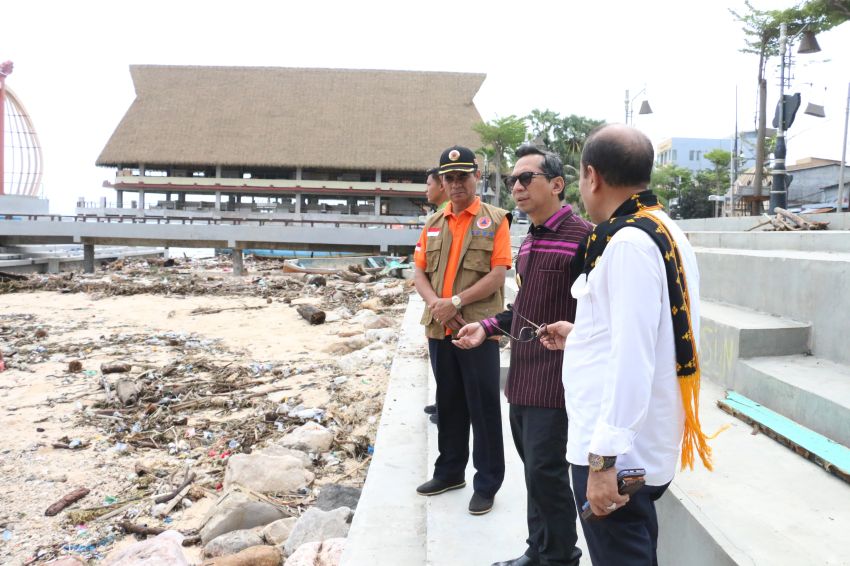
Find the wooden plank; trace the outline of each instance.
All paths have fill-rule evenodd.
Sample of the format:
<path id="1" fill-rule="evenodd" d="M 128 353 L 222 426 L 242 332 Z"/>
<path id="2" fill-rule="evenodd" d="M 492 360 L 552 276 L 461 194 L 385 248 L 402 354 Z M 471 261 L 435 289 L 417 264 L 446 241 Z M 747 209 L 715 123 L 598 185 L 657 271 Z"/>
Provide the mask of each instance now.
<path id="1" fill-rule="evenodd" d="M 727 391 L 726 399 L 717 400 L 718 407 L 755 427 L 761 432 L 776 440 L 850 484 L 850 448 L 805 427 L 771 410 L 748 398 L 733 391 Z"/>

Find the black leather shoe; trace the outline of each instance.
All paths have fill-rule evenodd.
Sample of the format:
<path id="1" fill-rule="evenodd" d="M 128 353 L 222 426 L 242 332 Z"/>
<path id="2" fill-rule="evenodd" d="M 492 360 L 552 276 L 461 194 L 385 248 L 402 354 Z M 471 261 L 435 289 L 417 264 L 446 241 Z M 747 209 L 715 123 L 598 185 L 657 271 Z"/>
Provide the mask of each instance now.
<path id="1" fill-rule="evenodd" d="M 424 408 L 424 412 L 427 414 L 431 415 L 436 413 L 437 412 L 437 408 L 436 404 L 431 404 L 433 405 L 426 405 Z"/>
<path id="2" fill-rule="evenodd" d="M 492 566 L 539 566 L 539 561 L 531 558 L 526 555 L 523 555 L 519 557 L 512 560 L 497 562 L 492 564 Z"/>
<path id="3" fill-rule="evenodd" d="M 435 424 L 439 424 L 439 420 L 438 415 L 436 412 L 435 414 L 431 414 L 429 417 L 430 422 Z"/>
<path id="4" fill-rule="evenodd" d="M 464 488 L 466 484 L 464 480 L 456 483 L 447 482 L 434 478 L 417 487 L 416 491 L 421 495 L 430 496 L 437 495 L 452 490 Z"/>
<path id="5" fill-rule="evenodd" d="M 469 504 L 469 513 L 475 515 L 482 515 L 487 513 L 492 509 L 494 502 L 494 498 L 487 498 L 475 492 L 472 497 Z"/>
<path id="6" fill-rule="evenodd" d="M 568 566 L 579 566 L 580 562 L 580 558 L 582 557 L 582 551 L 579 547 L 574 547 L 570 559 Z"/>

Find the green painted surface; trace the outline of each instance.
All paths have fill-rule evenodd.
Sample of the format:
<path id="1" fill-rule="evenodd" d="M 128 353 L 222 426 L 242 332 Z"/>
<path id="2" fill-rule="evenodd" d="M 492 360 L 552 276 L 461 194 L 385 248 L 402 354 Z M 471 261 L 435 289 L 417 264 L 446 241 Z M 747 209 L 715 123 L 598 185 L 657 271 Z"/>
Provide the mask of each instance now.
<path id="1" fill-rule="evenodd" d="M 832 440 L 805 427 L 771 410 L 748 398 L 733 391 L 728 391 L 726 398 L 720 402 L 747 416 L 764 427 L 768 428 L 847 473 L 850 473 L 850 448 Z"/>

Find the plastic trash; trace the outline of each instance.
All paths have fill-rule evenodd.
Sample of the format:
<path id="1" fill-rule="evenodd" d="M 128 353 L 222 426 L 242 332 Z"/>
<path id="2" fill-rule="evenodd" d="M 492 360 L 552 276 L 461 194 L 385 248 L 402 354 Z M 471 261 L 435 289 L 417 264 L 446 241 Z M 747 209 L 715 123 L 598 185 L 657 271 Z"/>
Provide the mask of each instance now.
<path id="1" fill-rule="evenodd" d="M 12 536 L 12 532 L 8 530 L 4 530 L 3 535 L 3 540 L 6 541 L 7 541 L 11 540 Z"/>
<path id="2" fill-rule="evenodd" d="M 73 439 L 69 442 L 68 446 L 70 449 L 74 449 L 80 446 L 81 446 L 82 442 L 81 439 L 76 438 L 74 439 Z"/>

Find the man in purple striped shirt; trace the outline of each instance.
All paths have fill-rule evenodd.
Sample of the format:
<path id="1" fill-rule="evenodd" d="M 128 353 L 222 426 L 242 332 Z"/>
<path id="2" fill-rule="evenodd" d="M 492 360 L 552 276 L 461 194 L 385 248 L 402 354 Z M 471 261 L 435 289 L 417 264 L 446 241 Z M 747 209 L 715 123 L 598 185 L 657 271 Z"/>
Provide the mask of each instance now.
<path id="1" fill-rule="evenodd" d="M 519 209 L 527 213 L 532 223 L 516 258 L 515 270 L 519 290 L 512 308 L 496 316 L 462 327 L 454 344 L 461 348 L 475 347 L 487 337 L 499 332 L 511 337 L 511 360 L 505 394 L 510 405 L 510 423 L 515 446 L 524 464 L 527 493 L 528 546 L 524 554 L 515 559 L 497 563 L 493 566 L 578 565 L 582 553 L 576 546 L 576 509 L 570 484 L 566 457 L 567 423 L 561 372 L 563 358 L 558 351 L 549 351 L 536 338 L 536 326 L 548 321 L 575 320 L 576 302 L 570 294 L 570 287 L 582 269 L 585 242 L 593 226 L 575 214 L 569 205 L 561 206 L 565 184 L 562 161 L 554 154 L 529 145 L 519 148 L 513 173 L 505 179 Z"/>

